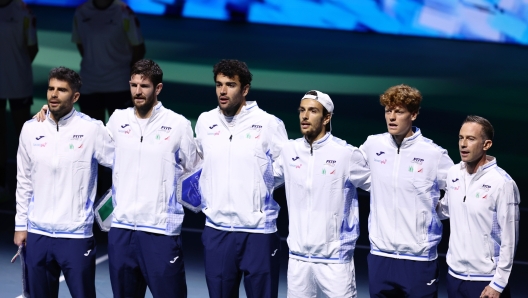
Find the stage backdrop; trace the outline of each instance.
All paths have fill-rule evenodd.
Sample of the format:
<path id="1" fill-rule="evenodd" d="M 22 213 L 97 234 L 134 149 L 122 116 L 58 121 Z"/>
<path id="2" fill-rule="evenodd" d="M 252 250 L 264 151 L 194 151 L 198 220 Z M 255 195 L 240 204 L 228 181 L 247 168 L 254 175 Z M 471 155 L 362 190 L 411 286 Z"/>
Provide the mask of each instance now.
<path id="1" fill-rule="evenodd" d="M 381 33 L 385 34 L 406 35 L 454 39 L 485 41 L 503 43 L 528 44 L 528 0 L 286 0 L 125 0 L 135 12 L 158 15 L 177 15 L 185 17 L 284 25 Z M 81 4 L 85 0 L 24 0 L 29 4 L 66 6 L 71 7 Z"/>

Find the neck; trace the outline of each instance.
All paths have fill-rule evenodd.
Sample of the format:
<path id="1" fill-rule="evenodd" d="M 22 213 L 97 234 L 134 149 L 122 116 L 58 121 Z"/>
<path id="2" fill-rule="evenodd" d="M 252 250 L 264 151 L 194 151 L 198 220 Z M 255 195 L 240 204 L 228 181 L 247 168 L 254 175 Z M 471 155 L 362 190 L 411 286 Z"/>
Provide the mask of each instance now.
<path id="1" fill-rule="evenodd" d="M 480 166 L 482 166 L 488 162 L 486 154 L 484 154 L 481 158 L 475 161 L 471 162 L 466 162 L 466 169 L 469 174 L 473 174 L 476 173 L 476 172 Z"/>
<path id="2" fill-rule="evenodd" d="M 50 112 L 50 116 L 51 118 L 54 122 L 58 123 L 60 119 L 72 111 L 73 110 L 69 110 L 69 111 L 63 113 L 59 113 L 55 112 L 56 113 Z"/>
<path id="3" fill-rule="evenodd" d="M 310 145 L 310 146 L 316 141 L 323 138 L 326 134 L 326 131 L 322 130 L 318 135 L 305 135 L 306 142 L 307 141 Z"/>
<path id="4" fill-rule="evenodd" d="M 244 106 L 246 105 L 246 100 L 242 101 L 240 105 L 238 106 L 233 107 L 233 109 L 227 110 L 222 110 L 222 112 L 225 116 L 230 117 L 232 117 L 239 114 Z"/>
<path id="5" fill-rule="evenodd" d="M 407 138 L 413 135 L 414 133 L 412 127 L 411 127 L 407 133 L 399 135 L 392 135 L 393 138 L 397 145 L 400 146 L 405 138 Z"/>

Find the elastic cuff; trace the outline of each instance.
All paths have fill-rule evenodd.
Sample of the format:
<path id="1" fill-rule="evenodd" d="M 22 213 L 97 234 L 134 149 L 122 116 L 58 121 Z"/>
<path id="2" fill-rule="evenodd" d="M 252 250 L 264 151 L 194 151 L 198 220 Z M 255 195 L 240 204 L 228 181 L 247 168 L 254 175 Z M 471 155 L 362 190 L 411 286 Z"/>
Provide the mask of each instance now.
<path id="1" fill-rule="evenodd" d="M 502 293 L 506 285 L 504 286 L 500 285 L 494 281 L 492 280 L 489 285 L 492 288 L 500 293 Z"/>

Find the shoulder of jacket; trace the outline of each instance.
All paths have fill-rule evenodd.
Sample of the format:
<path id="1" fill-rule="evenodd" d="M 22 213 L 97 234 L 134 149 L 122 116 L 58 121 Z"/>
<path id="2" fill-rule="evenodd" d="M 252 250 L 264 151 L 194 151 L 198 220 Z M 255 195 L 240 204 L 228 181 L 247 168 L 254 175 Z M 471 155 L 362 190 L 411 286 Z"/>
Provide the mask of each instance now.
<path id="1" fill-rule="evenodd" d="M 515 183 L 511 176 L 504 170 L 497 165 L 494 165 L 490 170 L 488 174 L 490 174 L 494 176 L 493 178 L 495 179 L 499 178 L 505 184 Z"/>
<path id="2" fill-rule="evenodd" d="M 425 137 L 424 138 L 422 134 L 422 138 L 416 143 L 422 144 L 431 148 L 439 153 L 447 153 L 447 150 L 443 148 L 435 143 L 430 139 Z"/>

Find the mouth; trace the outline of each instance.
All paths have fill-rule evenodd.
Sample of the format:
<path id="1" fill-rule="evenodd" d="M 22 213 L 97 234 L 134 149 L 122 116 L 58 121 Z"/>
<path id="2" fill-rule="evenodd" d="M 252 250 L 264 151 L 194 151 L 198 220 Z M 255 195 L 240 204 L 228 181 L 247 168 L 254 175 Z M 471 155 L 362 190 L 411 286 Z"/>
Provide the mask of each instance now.
<path id="1" fill-rule="evenodd" d="M 48 104 L 50 107 L 56 107 L 60 105 L 60 102 L 56 101 L 49 101 Z"/>
<path id="2" fill-rule="evenodd" d="M 310 123 L 306 122 L 301 122 L 301 128 L 304 129 L 308 129 L 310 127 Z"/>
<path id="3" fill-rule="evenodd" d="M 462 157 L 467 157 L 469 155 L 469 151 L 460 151 L 461 158 Z"/>
<path id="4" fill-rule="evenodd" d="M 220 96 L 219 99 L 219 103 L 223 105 L 223 104 L 227 104 L 229 102 L 229 98 L 226 96 Z"/>
<path id="5" fill-rule="evenodd" d="M 398 125 L 394 123 L 389 123 L 388 126 L 389 128 L 393 129 L 398 127 Z"/>

